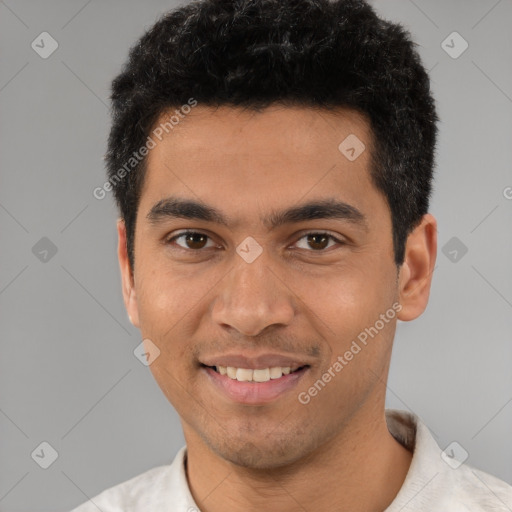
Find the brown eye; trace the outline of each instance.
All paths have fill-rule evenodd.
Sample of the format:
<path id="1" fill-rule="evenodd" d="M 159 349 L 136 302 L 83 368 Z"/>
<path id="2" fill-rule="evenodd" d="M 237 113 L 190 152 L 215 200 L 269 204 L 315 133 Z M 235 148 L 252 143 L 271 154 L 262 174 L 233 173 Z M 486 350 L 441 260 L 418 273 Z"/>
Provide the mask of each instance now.
<path id="1" fill-rule="evenodd" d="M 313 249 L 325 249 L 327 246 L 330 237 L 323 234 L 312 234 L 307 236 L 307 238 L 308 242 Z"/>
<path id="2" fill-rule="evenodd" d="M 206 241 L 207 237 L 205 235 L 197 233 L 193 233 L 185 235 L 185 242 L 189 248 L 194 249 L 201 249 L 206 245 Z"/>
<path id="3" fill-rule="evenodd" d="M 325 250 L 333 245 L 343 245 L 343 241 L 340 240 L 333 236 L 328 233 L 318 232 L 314 232 L 304 235 L 300 240 L 307 240 L 305 246 L 299 248 L 308 250 L 311 252 L 320 252 Z M 332 240 L 335 244 L 328 245 Z"/>
<path id="4" fill-rule="evenodd" d="M 206 247 L 207 242 L 209 238 L 208 236 L 202 233 L 189 231 L 190 232 L 185 232 L 175 236 L 169 239 L 166 243 L 171 244 L 176 241 L 182 239 L 184 242 L 175 244 L 179 247 L 185 250 L 192 250 L 198 251 Z"/>

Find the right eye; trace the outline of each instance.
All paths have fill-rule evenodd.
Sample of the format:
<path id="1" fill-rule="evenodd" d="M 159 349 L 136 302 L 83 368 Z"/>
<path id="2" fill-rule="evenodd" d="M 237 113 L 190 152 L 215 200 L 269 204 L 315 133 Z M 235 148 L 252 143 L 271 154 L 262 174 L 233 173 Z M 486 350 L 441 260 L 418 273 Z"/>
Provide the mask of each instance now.
<path id="1" fill-rule="evenodd" d="M 204 233 L 193 231 L 187 231 L 173 236 L 165 241 L 165 245 L 174 245 L 175 241 L 177 245 L 181 249 L 186 251 L 199 252 L 206 246 L 207 240 L 211 238 Z M 183 239 L 183 245 L 176 241 Z"/>

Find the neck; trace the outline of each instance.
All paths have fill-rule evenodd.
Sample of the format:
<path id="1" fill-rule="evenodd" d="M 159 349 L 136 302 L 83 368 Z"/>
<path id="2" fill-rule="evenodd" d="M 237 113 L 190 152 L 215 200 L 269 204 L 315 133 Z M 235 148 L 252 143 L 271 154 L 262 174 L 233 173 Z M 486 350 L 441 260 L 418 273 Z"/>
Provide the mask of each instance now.
<path id="1" fill-rule="evenodd" d="M 339 512 L 382 512 L 390 505 L 403 484 L 413 455 L 394 439 L 387 428 L 384 409 L 371 418 L 361 410 L 351 418 L 350 424 L 332 439 L 304 458 L 284 467 L 263 470 L 237 466 L 217 455 L 193 432 L 186 432 L 187 448 L 187 477 L 193 497 L 202 512 L 224 512 L 228 510 L 237 510 L 275 512 L 294 512 L 298 509 L 307 510 L 335 510 Z"/>

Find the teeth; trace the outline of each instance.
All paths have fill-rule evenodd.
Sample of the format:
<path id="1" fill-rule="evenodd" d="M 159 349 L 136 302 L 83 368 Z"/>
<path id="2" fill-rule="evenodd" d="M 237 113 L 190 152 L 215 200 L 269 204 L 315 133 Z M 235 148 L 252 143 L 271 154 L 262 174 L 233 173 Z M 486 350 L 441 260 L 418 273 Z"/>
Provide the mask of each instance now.
<path id="1" fill-rule="evenodd" d="M 253 371 L 249 369 L 245 369 L 239 368 L 237 369 L 236 370 L 236 379 L 239 381 L 251 381 L 253 378 Z"/>
<path id="2" fill-rule="evenodd" d="M 272 379 L 276 379 L 280 378 L 284 375 L 287 375 L 291 373 L 291 367 L 274 367 L 262 369 L 254 369 L 256 370 L 241 368 L 219 366 L 215 366 L 217 372 L 234 380 L 245 382 L 266 382 Z"/>
<path id="3" fill-rule="evenodd" d="M 271 369 L 268 368 L 264 369 L 257 369 L 253 370 L 253 373 L 252 380 L 256 382 L 265 382 L 270 380 L 270 370 Z"/>
<path id="4" fill-rule="evenodd" d="M 269 375 L 270 379 L 274 379 L 279 378 L 283 375 L 282 368 L 280 367 L 271 367 L 270 370 Z"/>

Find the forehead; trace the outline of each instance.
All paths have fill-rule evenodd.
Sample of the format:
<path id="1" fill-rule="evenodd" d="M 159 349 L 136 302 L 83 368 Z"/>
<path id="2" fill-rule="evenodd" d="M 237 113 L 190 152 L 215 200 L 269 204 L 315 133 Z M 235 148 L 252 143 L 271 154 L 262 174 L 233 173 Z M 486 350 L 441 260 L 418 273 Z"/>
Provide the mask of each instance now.
<path id="1" fill-rule="evenodd" d="M 174 111 L 163 113 L 150 132 L 159 134 L 161 140 L 154 136 L 155 147 L 148 153 L 145 178 L 140 207 L 147 210 L 157 201 L 169 195 L 180 195 L 204 200 L 219 205 L 237 205 L 244 210 L 256 205 L 261 211 L 263 203 L 290 203 L 297 202 L 309 195 L 317 197 L 335 192 L 347 202 L 357 202 L 361 208 L 377 193 L 370 179 L 369 171 L 372 142 L 369 124 L 364 117 L 355 111 L 340 109 L 334 111 L 299 107 L 271 106 L 259 112 L 226 106 L 216 108 L 197 105 L 188 114 L 174 117 L 175 124 L 166 123 Z"/>
<path id="2" fill-rule="evenodd" d="M 273 105 L 259 111 L 228 106 L 212 107 L 199 105 L 195 107 L 186 115 L 174 116 L 172 111 L 162 113 L 156 123 L 153 132 L 157 129 L 165 145 L 178 145 L 181 152 L 193 152 L 199 150 L 215 151 L 217 147 L 224 153 L 239 153 L 258 150 L 258 154 L 273 153 L 285 153 L 289 158 L 308 154 L 318 156 L 320 151 L 328 148 L 338 150 L 338 146 L 349 134 L 357 135 L 367 146 L 371 144 L 371 131 L 367 119 L 361 114 L 353 110 L 339 108 L 332 110 L 305 107 Z M 174 124 L 170 127 L 168 121 L 172 116 Z"/>

